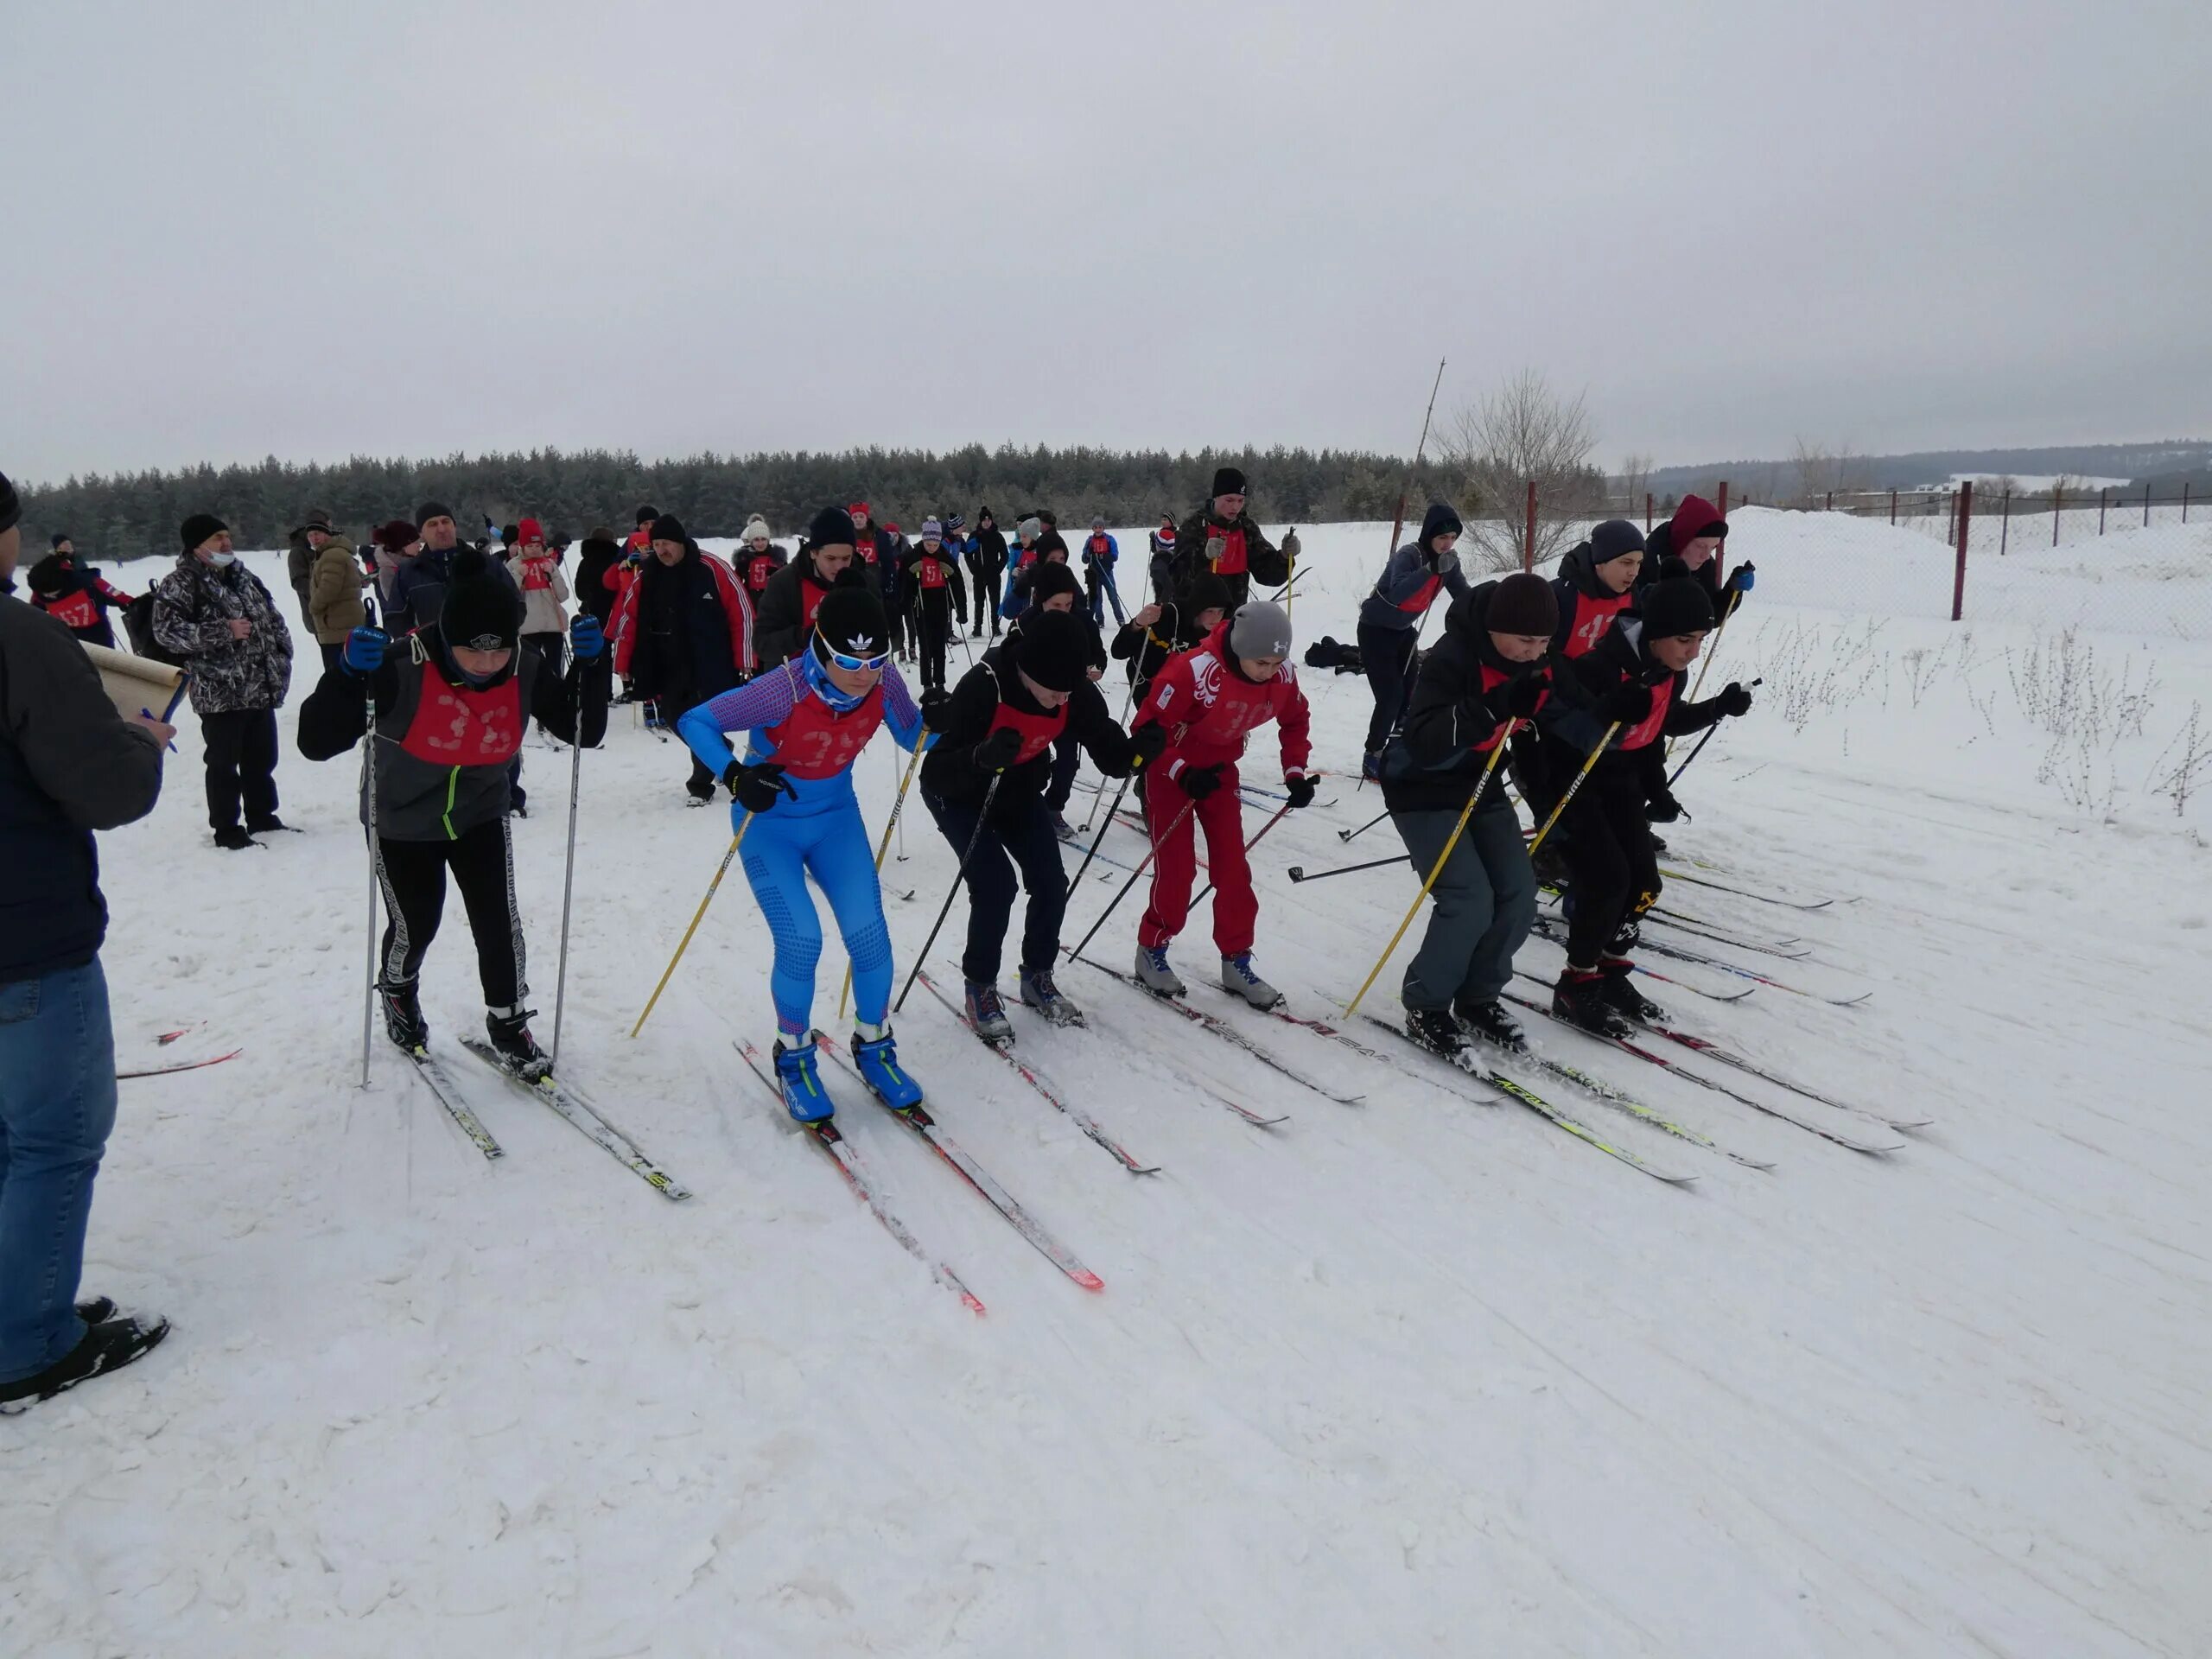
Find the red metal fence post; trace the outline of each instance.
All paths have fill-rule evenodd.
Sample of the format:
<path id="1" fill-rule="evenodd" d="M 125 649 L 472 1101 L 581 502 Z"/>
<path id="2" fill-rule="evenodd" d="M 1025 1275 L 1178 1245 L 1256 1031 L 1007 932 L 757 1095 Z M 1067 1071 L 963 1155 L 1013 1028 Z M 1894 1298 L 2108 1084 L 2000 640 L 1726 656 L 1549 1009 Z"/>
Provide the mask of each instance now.
<path id="1" fill-rule="evenodd" d="M 1724 480 L 1719 483 L 1718 493 L 1717 509 L 1722 520 L 1726 520 L 1729 509 L 1729 484 Z"/>
<path id="2" fill-rule="evenodd" d="M 2008 487 L 2003 493 L 2000 538 L 2000 557 L 2005 555 L 2009 540 L 2009 515 L 2010 491 Z"/>
<path id="3" fill-rule="evenodd" d="M 1653 508 L 1654 499 L 1652 493 L 1647 491 L 1645 500 L 1646 532 L 1648 536 L 1653 526 Z"/>
<path id="4" fill-rule="evenodd" d="M 2059 546 L 2060 524 L 2060 512 L 2063 498 L 2063 486 L 2055 481 L 2052 487 L 2053 517 L 2052 548 Z"/>
<path id="5" fill-rule="evenodd" d="M 2181 499 L 2182 510 L 2182 523 L 2185 526 L 2189 521 L 2188 517 L 2190 496 L 2190 486 L 2189 482 L 2185 480 L 2183 485 Z"/>
<path id="6" fill-rule="evenodd" d="M 2145 489 L 2143 526 L 2147 529 L 2150 525 L 2152 500 L 2151 484 L 2147 480 Z"/>
<path id="7" fill-rule="evenodd" d="M 1524 572 L 1533 572 L 1536 542 L 1537 486 L 1533 479 L 1528 481 L 1527 488 L 1522 569 Z"/>
<path id="8" fill-rule="evenodd" d="M 2100 513 L 2099 533 L 2101 537 L 2105 534 L 2106 517 L 2109 486 L 2100 486 Z"/>
<path id="9" fill-rule="evenodd" d="M 1956 559 L 1952 620 L 1955 622 L 1962 620 L 1963 594 L 1967 569 L 1972 495 L 1972 480 L 1962 481 L 1958 497 L 1956 512 L 1957 525 Z"/>
<path id="10" fill-rule="evenodd" d="M 1834 511 L 1834 491 L 1827 492 L 1825 511 L 1831 513 Z"/>
<path id="11" fill-rule="evenodd" d="M 1890 523 L 1893 527 L 1897 521 L 1897 491 L 1893 488 L 1890 493 Z"/>

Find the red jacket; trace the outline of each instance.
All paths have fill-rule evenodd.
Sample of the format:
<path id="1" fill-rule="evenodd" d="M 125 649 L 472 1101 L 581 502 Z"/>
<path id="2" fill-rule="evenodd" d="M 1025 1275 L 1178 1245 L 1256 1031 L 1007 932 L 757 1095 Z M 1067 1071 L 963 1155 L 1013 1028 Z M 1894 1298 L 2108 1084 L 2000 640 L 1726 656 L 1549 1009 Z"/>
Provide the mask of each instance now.
<path id="1" fill-rule="evenodd" d="M 1294 664 L 1287 660 L 1271 682 L 1255 685 L 1236 669 L 1226 642 L 1230 625 L 1224 620 L 1203 644 L 1171 659 L 1153 680 L 1132 728 L 1155 722 L 1166 728 L 1169 741 L 1158 763 L 1173 779 L 1185 765 L 1204 766 L 1235 761 L 1243 755 L 1249 733 L 1271 720 L 1280 723 L 1281 758 L 1285 777 L 1303 776 L 1310 756 L 1310 710 L 1296 680 Z"/>
<path id="2" fill-rule="evenodd" d="M 753 644 L 753 607 L 749 597 L 730 567 L 716 556 L 700 550 L 697 556 L 711 575 L 728 628 L 733 663 L 748 677 L 759 667 Z M 642 584 L 632 571 L 632 577 L 621 588 L 610 632 L 613 640 L 614 672 L 628 678 L 635 645 Z"/>

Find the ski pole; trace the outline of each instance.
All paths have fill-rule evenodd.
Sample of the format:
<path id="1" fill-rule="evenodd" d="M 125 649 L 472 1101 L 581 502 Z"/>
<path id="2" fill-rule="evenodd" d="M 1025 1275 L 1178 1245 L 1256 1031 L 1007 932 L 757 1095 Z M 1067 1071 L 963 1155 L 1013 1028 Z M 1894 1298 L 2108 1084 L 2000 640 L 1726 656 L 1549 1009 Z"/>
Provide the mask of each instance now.
<path id="1" fill-rule="evenodd" d="M 1196 807 L 1197 800 L 1192 798 L 1170 824 L 1165 835 L 1154 838 L 1151 848 L 1081 941 L 1069 954 L 1071 960 L 1080 960 L 1080 954 L 1133 887 L 1135 881 L 1153 862 L 1161 842 L 1171 838 Z M 1100 833 L 1103 839 L 1103 825 Z"/>
<path id="2" fill-rule="evenodd" d="M 1719 728 L 1719 721 L 1715 721 L 1700 738 L 1683 763 L 1667 780 L 1667 787 L 1670 793 L 1675 782 Z M 1753 688 L 1763 683 L 1763 677 L 1751 682 Z"/>
<path id="3" fill-rule="evenodd" d="M 1291 808 L 1287 803 L 1279 809 L 1244 845 L 1243 850 L 1247 855 L 1262 838 L 1278 823 Z M 1205 886 L 1190 902 L 1193 907 L 1214 890 L 1214 883 L 1210 878 Z"/>
<path id="4" fill-rule="evenodd" d="M 1623 722 L 1616 721 L 1611 724 L 1547 819 L 1529 844 L 1528 850 L 1532 857 L 1558 821 L 1620 728 Z"/>
<path id="5" fill-rule="evenodd" d="M 741 826 L 725 853 L 700 905 L 669 963 L 630 1034 L 632 1039 L 638 1036 L 689 945 L 732 861 L 738 852 L 747 831 L 757 815 L 748 815 L 744 825 Z"/>
<path id="6" fill-rule="evenodd" d="M 1137 773 L 1133 772 L 1124 777 L 1115 798 L 1113 808 L 1106 813 L 1106 821 L 1099 824 L 1096 834 L 1074 877 L 1069 881 L 1069 892 L 1074 892 L 1095 856 L 1104 836 Z M 1103 798 L 1103 784 L 1098 797 Z"/>
<path id="7" fill-rule="evenodd" d="M 1338 876 L 1409 862 L 1409 855 L 1399 855 L 1309 874 L 1300 867 L 1291 867 L 1287 873 L 1294 883 L 1329 879 Z"/>
<path id="8" fill-rule="evenodd" d="M 894 825 L 899 822 L 908 790 L 917 772 L 931 734 L 924 725 L 917 739 L 912 759 L 897 792 L 892 814 L 880 841 L 874 866 L 879 875 L 888 850 Z M 849 959 L 838 1003 L 837 1019 L 842 1023 L 854 981 L 852 966 Z"/>
<path id="9" fill-rule="evenodd" d="M 945 919 L 963 880 L 968 866 L 984 830 L 995 795 L 1004 774 L 1002 771 L 994 773 L 979 811 L 977 824 L 963 855 L 952 884 L 920 951 L 915 957 L 913 965 L 894 1005 L 893 1012 L 900 1011 Z"/>
<path id="10" fill-rule="evenodd" d="M 1742 597 L 1742 589 L 1732 589 L 1728 604 L 1714 632 L 1711 643 L 1712 648 L 1705 652 L 1697 678 L 1692 686 L 1689 701 L 1696 701 L 1704 679 L 1725 634 L 1726 628 Z"/>
<path id="11" fill-rule="evenodd" d="M 1130 705 L 1133 701 L 1135 679 L 1134 671 L 1125 690 L 1124 707 L 1118 724 L 1126 731 Z M 1082 826 L 1083 830 L 1086 832 L 1090 830 L 1097 814 L 1098 806 L 1103 798 L 1103 786 L 1094 797 L 1093 804 Z M 1116 807 L 1119 806 L 1122 795 L 1116 794 Z M 1128 778 L 1123 779 L 1123 791 L 1126 791 Z M 1087 855 L 1085 861 L 1086 868 L 1090 860 Z M 1091 850 L 1095 852 L 1096 845 L 1095 842 Z M 1071 890 L 1074 887 L 1071 882 Z"/>
<path id="12" fill-rule="evenodd" d="M 1375 817 L 1354 830 L 1338 832 L 1341 842 L 1348 843 L 1351 841 L 1389 816 L 1389 811 L 1386 809 Z"/>
<path id="13" fill-rule="evenodd" d="M 1424 903 L 1453 851 L 1507 748 L 1507 739 L 1520 722 L 1512 720 L 1498 739 L 1479 779 L 1453 829 L 1411 906 L 1365 981 L 1345 1009 L 1347 1019 L 1357 1013 L 1359 1004 L 1374 984 Z"/>
<path id="14" fill-rule="evenodd" d="M 380 854 L 377 828 L 376 704 L 372 682 L 365 696 L 367 720 L 364 747 L 365 803 L 369 855 L 369 899 L 367 915 L 367 946 L 360 1086 L 368 1087 L 378 970 L 378 933 L 376 920 L 380 869 Z"/>
<path id="15" fill-rule="evenodd" d="M 563 890 L 563 905 L 556 981 L 556 1008 L 549 1066 L 557 1066 L 565 1002 L 565 980 L 569 940 L 581 773 L 582 680 L 585 669 L 578 667 L 570 742 L 572 753 L 571 792 Z"/>

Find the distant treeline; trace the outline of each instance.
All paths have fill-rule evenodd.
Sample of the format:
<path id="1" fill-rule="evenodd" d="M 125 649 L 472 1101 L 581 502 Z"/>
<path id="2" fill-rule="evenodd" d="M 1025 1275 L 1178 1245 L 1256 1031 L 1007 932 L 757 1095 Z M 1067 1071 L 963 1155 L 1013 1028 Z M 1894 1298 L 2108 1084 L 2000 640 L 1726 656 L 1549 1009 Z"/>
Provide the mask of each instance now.
<path id="1" fill-rule="evenodd" d="M 93 476 L 22 490 L 25 538 L 35 547 L 54 533 L 68 532 L 82 552 L 112 559 L 175 553 L 181 521 L 203 511 L 225 519 L 239 547 L 280 547 L 308 510 L 323 509 L 357 538 L 372 524 L 411 514 L 427 499 L 449 505 L 470 537 L 528 515 L 574 538 L 602 524 L 627 534 L 639 504 L 678 515 L 695 537 L 733 537 L 759 512 L 779 537 L 796 536 L 823 505 L 867 499 L 878 522 L 898 523 L 911 534 L 927 514 L 991 510 L 1010 534 L 1016 514 L 1039 505 L 1055 511 L 1063 527 L 1085 526 L 1095 514 L 1118 526 L 1155 522 L 1164 512 L 1183 518 L 1203 501 L 1217 466 L 1236 465 L 1249 475 L 1253 515 L 1268 524 L 1389 518 L 1406 480 L 1403 460 L 1365 453 L 1288 449 L 1185 452 L 970 446 L 950 452 L 877 449 L 694 458 L 647 462 L 627 452 L 544 450 L 428 461 L 353 459 L 331 465 L 283 463 L 273 456 L 257 466 Z M 1440 481 L 1424 476 L 1409 510 L 1417 520 L 1424 492 Z"/>
<path id="2" fill-rule="evenodd" d="M 2133 444 L 2054 446 L 2003 449 L 1931 451 L 1874 455 L 1853 455 L 1837 463 L 1846 478 L 1836 486 L 1866 490 L 1916 490 L 1940 485 L 1956 474 L 2125 478 L 2136 491 L 2147 480 L 2159 495 L 2171 494 L 2183 480 L 2204 480 L 2212 474 L 2212 442 L 2178 439 Z M 1709 490 L 1716 480 L 1730 480 L 1735 499 L 1784 499 L 1799 487 L 1798 466 L 1791 461 L 1740 460 L 1656 467 L 1649 474 L 1647 487 L 1662 493 Z"/>

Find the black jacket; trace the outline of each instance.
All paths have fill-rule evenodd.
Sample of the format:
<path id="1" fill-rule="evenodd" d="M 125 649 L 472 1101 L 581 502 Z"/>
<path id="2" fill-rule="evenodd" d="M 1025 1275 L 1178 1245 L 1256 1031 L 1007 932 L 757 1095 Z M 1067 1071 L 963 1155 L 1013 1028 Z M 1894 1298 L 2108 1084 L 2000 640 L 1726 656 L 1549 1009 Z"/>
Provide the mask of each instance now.
<path id="1" fill-rule="evenodd" d="M 1631 613 L 1619 615 L 1595 649 L 1561 667 L 1554 695 L 1537 715 L 1551 772 L 1563 780 L 1572 778 L 1604 736 L 1609 723 L 1600 709 L 1608 696 L 1633 681 L 1669 692 L 1669 702 L 1659 735 L 1672 738 L 1704 731 L 1723 717 L 1719 696 L 1694 703 L 1685 701 L 1689 681 L 1683 672 L 1668 670 L 1649 655 L 1641 618 Z M 1621 734 L 1616 734 L 1613 746 L 1599 759 L 1594 771 L 1608 772 L 1633 767 L 1644 771 L 1648 796 L 1664 791 L 1664 745 L 1656 741 L 1632 751 L 1618 747 Z"/>
<path id="2" fill-rule="evenodd" d="M 658 699 L 674 715 L 736 687 L 744 677 L 731 638 L 731 621 L 716 575 L 697 548 L 690 548 L 675 566 L 664 566 L 657 557 L 645 560 L 637 576 L 635 638 L 627 659 L 628 677 L 635 695 Z"/>
<path id="3" fill-rule="evenodd" d="M 1007 543 L 1004 534 L 994 525 L 979 528 L 973 533 L 974 548 L 970 559 L 970 569 L 979 570 L 995 588 L 1002 575 L 1007 560 Z"/>
<path id="4" fill-rule="evenodd" d="M 82 966 L 94 958 L 104 939 L 108 913 L 98 882 L 98 857 L 92 831 L 115 828 L 143 817 L 156 803 L 162 779 L 162 749 L 152 734 L 118 715 L 85 652 L 66 626 L 10 594 L 0 594 L 0 982 L 23 980 Z"/>
<path id="5" fill-rule="evenodd" d="M 1281 587 L 1292 575 L 1287 556 L 1267 539 L 1260 526 L 1246 513 L 1230 524 L 1215 521 L 1210 503 L 1179 526 L 1176 545 L 1169 567 L 1175 589 L 1186 588 L 1193 576 L 1212 570 L 1206 550 L 1211 535 L 1240 529 L 1245 537 L 1246 572 L 1232 574 L 1217 572 L 1229 586 L 1236 606 L 1245 603 L 1252 581 L 1267 587 Z"/>
<path id="6" fill-rule="evenodd" d="M 1014 664 L 1012 640 L 989 650 L 960 680 L 952 692 L 944 728 L 922 764 L 921 782 L 924 791 L 950 802 L 980 803 L 990 785 L 991 774 L 975 765 L 973 752 L 989 733 L 1000 703 L 1028 715 L 1047 713 L 1028 693 Z M 1127 733 L 1113 718 L 1096 685 L 1087 680 L 1077 686 L 1068 703 L 1065 732 L 1075 736 L 1103 774 L 1116 779 L 1128 775 L 1138 754 Z M 1006 770 L 994 800 L 993 815 L 1043 795 L 1051 780 L 1053 751 L 1049 745 L 1039 753 Z"/>
<path id="7" fill-rule="evenodd" d="M 1112 657 L 1129 663 L 1128 676 L 1133 689 L 1148 683 L 1172 658 L 1203 644 L 1205 635 L 1180 601 L 1162 601 L 1160 618 L 1148 627 L 1130 621 L 1117 632 L 1110 646 Z"/>
<path id="8" fill-rule="evenodd" d="M 1383 753 L 1381 783 L 1385 806 L 1393 811 L 1460 810 L 1492 757 L 1485 745 L 1510 712 L 1507 702 L 1515 687 L 1533 677 L 1549 686 L 1554 668 L 1549 655 L 1530 664 L 1511 664 L 1496 652 L 1487 624 L 1488 608 L 1498 584 L 1491 582 L 1452 603 L 1440 641 L 1425 653 L 1402 727 Z M 1491 775 L 1478 810 L 1506 809 L 1503 762 Z M 1525 725 L 1511 739 L 1516 754 L 1536 740 Z M 1552 701 L 1548 692 L 1538 715 Z"/>
<path id="9" fill-rule="evenodd" d="M 605 585 L 606 572 L 622 559 L 620 544 L 610 540 L 588 538 L 582 543 L 575 588 L 580 607 L 606 626 L 616 602 L 616 594 Z"/>
<path id="10" fill-rule="evenodd" d="M 835 584 L 824 582 L 817 569 L 811 550 L 802 549 L 787 566 L 777 571 L 761 592 L 754 611 L 754 649 L 760 670 L 776 666 L 797 655 L 805 643 L 810 627 L 806 619 L 803 583 L 810 582 L 820 587 L 857 585 L 864 582 L 857 558 L 845 569 Z"/>

